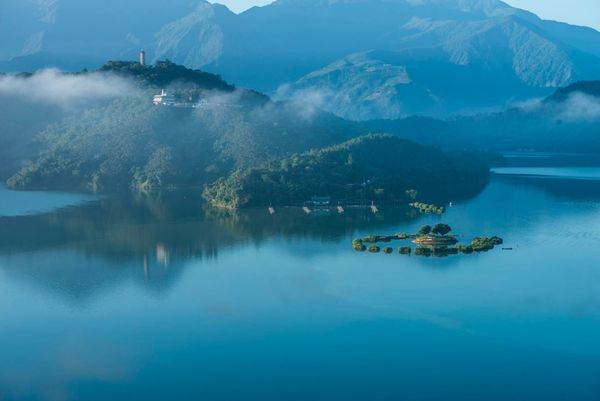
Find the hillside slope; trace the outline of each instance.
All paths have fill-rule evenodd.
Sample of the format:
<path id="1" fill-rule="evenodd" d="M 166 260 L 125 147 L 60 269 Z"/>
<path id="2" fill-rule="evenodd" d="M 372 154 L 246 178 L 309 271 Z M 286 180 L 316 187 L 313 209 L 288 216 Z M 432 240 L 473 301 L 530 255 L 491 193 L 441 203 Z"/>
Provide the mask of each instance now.
<path id="1" fill-rule="evenodd" d="M 152 95 L 163 89 L 179 90 L 182 95 L 196 97 L 228 94 L 233 96 L 236 100 L 248 104 L 261 105 L 268 101 L 268 97 L 253 91 L 238 90 L 217 75 L 190 69 L 165 61 L 143 67 L 133 62 L 112 61 L 107 63 L 97 70 L 74 73 L 62 73 L 58 71 L 46 71 L 36 74 L 0 75 L 0 100 L 3 105 L 0 109 L 0 178 L 4 180 L 36 156 L 39 150 L 45 146 L 43 142 L 35 140 L 36 136 L 47 128 L 49 124 L 57 123 L 69 117 L 78 120 L 81 114 L 88 110 L 97 108 L 101 110 L 114 100 L 126 97 L 136 99 L 141 103 L 151 103 Z M 121 110 L 110 110 L 114 114 L 119 114 Z"/>
<path id="2" fill-rule="evenodd" d="M 464 149 L 494 151 L 534 150 L 540 151 L 584 153 L 600 153 L 600 81 L 583 81 L 558 89 L 549 97 L 524 103 L 523 105 L 500 112 L 437 119 L 424 117 L 412 117 L 394 120 L 375 120 L 359 123 L 365 130 L 377 132 L 389 132 L 405 138 L 450 149 Z"/>
<path id="3" fill-rule="evenodd" d="M 316 147 L 326 146 L 346 139 L 352 132 L 351 124 L 324 112 L 292 103 L 274 103 L 262 94 L 252 91 L 236 89 L 215 75 L 194 71 L 166 62 L 143 68 L 134 63 L 112 62 L 101 68 L 99 72 L 75 74 L 84 80 L 90 73 L 94 76 L 116 76 L 129 83 L 129 92 L 112 99 L 69 113 L 46 127 L 37 138 L 19 137 L 19 143 L 24 146 L 35 142 L 41 152 L 9 179 L 8 184 L 15 188 L 71 188 L 102 190 L 133 187 L 146 188 L 176 185 L 202 185 L 229 173 L 232 168 L 246 166 Z M 191 103 L 180 106 L 156 106 L 152 104 L 153 95 L 167 87 L 173 95 Z"/>
<path id="4" fill-rule="evenodd" d="M 115 1 L 40 0 L 33 2 L 8 0 L 0 6 L 11 22 L 0 26 L 0 36 L 10 39 L 0 42 L 0 70 L 28 70 L 53 65 L 73 70 L 98 66 L 106 59 L 136 59 L 138 49 L 145 48 L 150 60 L 169 59 L 180 64 L 220 74 L 230 83 L 271 93 L 284 85 L 292 84 L 279 93 L 285 98 L 304 95 L 306 89 L 320 94 L 324 109 L 351 119 L 397 118 L 414 113 L 442 116 L 449 113 L 503 107 L 515 101 L 550 94 L 553 89 L 581 80 L 598 79 L 600 68 L 600 33 L 592 29 L 543 20 L 528 12 L 511 7 L 498 0 L 355 0 L 351 1 L 279 0 L 267 6 L 253 8 L 238 15 L 223 6 L 200 0 L 154 1 L 150 3 L 139 0 Z"/>
<path id="5" fill-rule="evenodd" d="M 368 135 L 326 148 L 314 150 L 260 166 L 237 170 L 228 177 L 219 180 L 205 190 L 204 196 L 214 206 L 233 209 L 250 206 L 285 205 L 301 204 L 315 196 L 327 196 L 339 201 L 356 204 L 374 201 L 397 201 L 407 198 L 407 190 L 417 190 L 422 197 L 435 196 L 446 199 L 472 195 L 484 187 L 488 180 L 488 167 L 475 156 L 468 154 L 449 154 L 389 135 Z"/>

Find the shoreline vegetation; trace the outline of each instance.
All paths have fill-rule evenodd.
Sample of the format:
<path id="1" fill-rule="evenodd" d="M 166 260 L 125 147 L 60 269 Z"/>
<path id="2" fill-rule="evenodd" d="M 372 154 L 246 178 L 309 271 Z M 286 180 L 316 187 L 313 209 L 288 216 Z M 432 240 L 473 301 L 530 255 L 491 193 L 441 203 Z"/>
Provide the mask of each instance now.
<path id="1" fill-rule="evenodd" d="M 203 196 L 214 207 L 234 210 L 239 208 L 290 205 L 299 205 L 314 197 L 326 197 L 336 203 L 364 205 L 402 202 L 407 203 L 415 199 L 417 193 L 426 197 L 435 195 L 447 199 L 468 197 L 481 191 L 489 181 L 489 168 L 477 155 L 470 153 L 451 153 L 386 134 L 369 134 L 334 145 L 309 151 L 244 169 L 238 169 L 228 176 L 220 179 L 206 187 Z"/>
<path id="2" fill-rule="evenodd" d="M 498 236 L 486 237 L 481 236 L 473 238 L 469 244 L 460 244 L 455 236 L 449 234 L 452 230 L 451 226 L 441 223 L 432 227 L 428 225 L 424 225 L 417 233 L 411 234 L 402 233 L 391 235 L 374 235 L 352 240 L 352 246 L 355 251 L 360 252 L 380 253 L 382 249 L 378 244 L 396 241 L 412 240 L 412 243 L 416 245 L 414 249 L 409 246 L 399 246 L 398 253 L 402 255 L 412 255 L 430 257 L 432 256 L 441 257 L 460 254 L 468 254 L 492 251 L 495 247 L 503 244 L 504 240 Z M 393 253 L 393 247 L 387 246 L 383 248 L 384 254 L 389 254 Z"/>

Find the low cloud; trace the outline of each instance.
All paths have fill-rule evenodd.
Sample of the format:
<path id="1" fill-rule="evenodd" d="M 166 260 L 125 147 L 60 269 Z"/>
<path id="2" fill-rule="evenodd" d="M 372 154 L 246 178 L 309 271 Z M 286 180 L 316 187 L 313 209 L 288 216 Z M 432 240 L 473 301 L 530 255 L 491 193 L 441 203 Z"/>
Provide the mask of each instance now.
<path id="1" fill-rule="evenodd" d="M 600 97 L 594 96 L 579 92 L 571 93 L 566 99 L 556 102 L 547 102 L 545 98 L 535 98 L 512 104 L 516 107 L 525 112 L 534 113 L 540 112 L 551 113 L 553 117 L 570 122 L 589 122 L 600 121 Z"/>
<path id="2" fill-rule="evenodd" d="M 560 117 L 565 120 L 570 121 L 600 121 L 600 98 L 578 92 L 569 96 L 565 102 L 560 107 Z"/>
<path id="3" fill-rule="evenodd" d="M 538 98 L 534 98 L 521 101 L 514 103 L 508 105 L 509 108 L 515 107 L 527 112 L 535 112 L 540 111 L 543 107 L 545 98 L 540 97 Z"/>
<path id="4" fill-rule="evenodd" d="M 40 71 L 28 77 L 11 75 L 0 76 L 0 96 L 56 106 L 66 109 L 75 108 L 84 104 L 130 95 L 136 91 L 127 80 L 110 74 L 99 73 L 79 74 L 81 75 L 66 74 L 54 69 Z"/>
<path id="5" fill-rule="evenodd" d="M 333 97 L 333 92 L 329 90 L 325 89 L 310 88 L 295 90 L 288 85 L 283 85 L 278 88 L 274 97 L 277 100 L 285 100 L 296 110 L 299 116 L 307 120 L 311 120 L 318 112 L 324 109 L 326 104 Z"/>

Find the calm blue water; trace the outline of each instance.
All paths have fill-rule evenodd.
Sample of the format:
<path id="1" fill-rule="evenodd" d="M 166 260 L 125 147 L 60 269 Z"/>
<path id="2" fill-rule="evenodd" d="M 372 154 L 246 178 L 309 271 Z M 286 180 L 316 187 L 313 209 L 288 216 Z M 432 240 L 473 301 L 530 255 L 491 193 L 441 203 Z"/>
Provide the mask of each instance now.
<path id="1" fill-rule="evenodd" d="M 52 192 L 38 193 L 10 191 L 0 184 L 0 217 L 13 216 L 21 216 L 47 212 L 56 209 L 73 205 L 77 205 L 97 199 L 95 196 L 70 193 Z"/>
<path id="2" fill-rule="evenodd" d="M 509 174 L 495 175 L 488 188 L 476 198 L 453 206 L 444 217 L 417 215 L 406 209 L 384 209 L 379 217 L 356 209 L 344 215 L 305 216 L 298 210 L 280 210 L 274 217 L 259 209 L 229 215 L 204 209 L 196 192 L 174 192 L 148 196 L 105 197 L 89 203 L 86 196 L 63 202 L 72 206 L 42 213 L 0 218 L 0 400 L 418 400 L 600 400 L 600 180 L 567 171 L 543 177 L 512 169 Z M 514 250 L 432 259 L 394 255 L 357 254 L 350 248 L 350 238 L 375 233 L 411 232 L 424 223 L 448 222 L 465 241 L 476 235 L 501 235 Z M 54 194 L 28 193 L 29 201 L 43 205 Z"/>
<path id="3" fill-rule="evenodd" d="M 600 167 L 503 167 L 492 169 L 492 172 L 499 175 L 515 175 L 540 177 L 592 180 L 596 180 L 600 179 Z"/>

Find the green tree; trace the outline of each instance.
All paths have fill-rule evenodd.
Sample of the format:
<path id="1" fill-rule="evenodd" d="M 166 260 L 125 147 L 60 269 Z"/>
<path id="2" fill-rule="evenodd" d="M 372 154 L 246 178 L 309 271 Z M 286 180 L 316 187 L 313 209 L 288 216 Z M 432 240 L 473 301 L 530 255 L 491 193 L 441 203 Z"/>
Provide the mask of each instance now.
<path id="1" fill-rule="evenodd" d="M 436 224 L 431 231 L 433 234 L 445 236 L 446 235 L 452 231 L 452 229 L 449 225 L 440 223 L 441 224 Z"/>
<path id="2" fill-rule="evenodd" d="M 418 232 L 419 235 L 427 235 L 431 233 L 432 229 L 430 225 L 425 225 L 421 227 Z"/>

